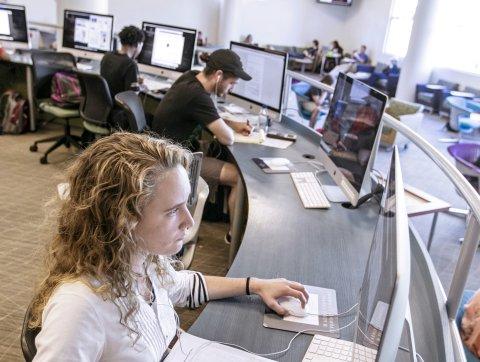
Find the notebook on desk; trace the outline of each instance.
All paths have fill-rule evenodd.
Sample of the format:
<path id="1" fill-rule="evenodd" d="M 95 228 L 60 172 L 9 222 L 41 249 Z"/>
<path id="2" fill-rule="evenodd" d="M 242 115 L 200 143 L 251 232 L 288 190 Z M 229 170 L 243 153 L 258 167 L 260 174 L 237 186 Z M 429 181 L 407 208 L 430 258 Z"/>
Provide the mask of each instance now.
<path id="1" fill-rule="evenodd" d="M 163 89 L 168 89 L 171 87 L 172 83 L 165 80 L 161 80 L 144 77 L 143 84 L 151 91 L 155 91 Z"/>

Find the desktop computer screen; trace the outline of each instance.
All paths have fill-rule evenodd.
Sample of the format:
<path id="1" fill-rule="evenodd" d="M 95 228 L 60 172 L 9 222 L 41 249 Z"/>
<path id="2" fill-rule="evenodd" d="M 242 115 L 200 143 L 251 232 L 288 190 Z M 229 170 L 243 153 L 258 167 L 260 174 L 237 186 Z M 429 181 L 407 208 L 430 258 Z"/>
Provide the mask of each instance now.
<path id="1" fill-rule="evenodd" d="M 181 28 L 174 26 L 164 25 L 146 22 L 142 22 L 142 28 L 145 33 L 145 39 L 142 51 L 138 58 L 138 62 L 146 65 L 158 67 L 182 73 L 191 69 L 193 61 L 196 38 L 196 29 Z"/>
<path id="2" fill-rule="evenodd" d="M 77 11 L 71 10 L 64 10 L 63 38 L 63 47 L 68 48 L 102 53 L 112 51 L 113 16 L 109 15 L 103 15 Z"/>
<path id="3" fill-rule="evenodd" d="M 239 55 L 243 65 L 243 69 L 253 78 L 249 81 L 240 80 L 230 92 L 230 94 L 261 106 L 265 105 L 269 108 L 277 112 L 281 112 L 285 74 L 288 58 L 287 53 L 261 48 L 241 43 L 231 42 L 230 49 Z"/>
<path id="4" fill-rule="evenodd" d="M 409 232 L 402 177 L 397 149 L 395 149 L 392 158 L 389 173 L 380 205 L 379 217 L 376 225 L 362 284 L 359 294 L 359 303 L 356 329 L 353 342 L 378 351 L 376 360 L 394 361 L 401 338 L 407 311 L 410 283 L 410 245 Z"/>
<path id="5" fill-rule="evenodd" d="M 327 169 L 340 187 L 348 185 L 347 193 L 353 196 L 354 201 L 350 200 L 354 205 L 365 186 L 365 180 L 370 180 L 370 172 L 378 146 L 381 129 L 380 125 L 383 113 L 387 100 L 386 96 L 363 83 L 340 72 L 336 85 L 328 114 L 321 130 L 322 138 L 320 144 L 322 149 L 328 157 L 325 161 Z M 340 180 L 337 174 L 344 176 Z M 336 172 L 338 169 L 341 173 Z"/>
<path id="6" fill-rule="evenodd" d="M 15 42 L 28 43 L 28 33 L 26 17 L 25 6 L 15 5 L 0 4 L 0 41 L 10 41 Z"/>

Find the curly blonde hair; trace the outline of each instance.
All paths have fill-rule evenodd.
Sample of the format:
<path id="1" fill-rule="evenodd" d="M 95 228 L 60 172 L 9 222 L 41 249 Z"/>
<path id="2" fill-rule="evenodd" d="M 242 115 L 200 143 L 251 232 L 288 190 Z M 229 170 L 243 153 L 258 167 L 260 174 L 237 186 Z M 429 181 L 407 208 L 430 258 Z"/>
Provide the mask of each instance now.
<path id="1" fill-rule="evenodd" d="M 54 236 L 47 246 L 47 254 L 45 260 L 46 276 L 41 282 L 32 303 L 29 324 L 30 329 L 41 327 L 43 310 L 57 287 L 65 282 L 81 280 L 105 299 L 113 301 L 121 313 L 120 322 L 128 328 L 130 333 L 140 337 L 133 320 L 133 315 L 138 311 L 139 305 L 134 293 L 135 277 L 131 264 L 132 256 L 140 251 L 134 236 L 134 230 L 141 218 L 143 208 L 152 196 L 158 181 L 168 171 L 178 166 L 188 167 L 191 157 L 190 152 L 168 141 L 145 135 L 119 132 L 99 140 L 84 151 L 67 170 L 67 181 L 69 185 L 69 195 L 61 201 L 56 216 L 57 224 Z M 145 264 L 146 269 L 153 264 L 160 276 L 163 272 L 166 259 L 155 255 L 149 255 Z"/>

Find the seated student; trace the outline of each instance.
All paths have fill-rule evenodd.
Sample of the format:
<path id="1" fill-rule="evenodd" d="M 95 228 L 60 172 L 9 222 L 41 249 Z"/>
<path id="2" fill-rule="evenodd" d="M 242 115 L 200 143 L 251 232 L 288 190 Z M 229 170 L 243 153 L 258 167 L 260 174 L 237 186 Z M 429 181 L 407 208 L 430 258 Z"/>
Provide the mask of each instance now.
<path id="1" fill-rule="evenodd" d="M 361 45 L 360 50 L 356 51 L 354 51 L 353 55 L 353 59 L 357 62 L 362 64 L 366 64 L 369 62 L 369 58 L 367 54 L 366 53 L 366 47 L 365 45 Z"/>
<path id="2" fill-rule="evenodd" d="M 343 56 L 343 48 L 342 48 L 337 40 L 333 40 L 331 44 L 331 51 L 334 55 L 338 55 Z"/>
<path id="3" fill-rule="evenodd" d="M 139 78 L 138 68 L 135 60 L 142 50 L 144 38 L 144 34 L 142 30 L 134 26 L 127 26 L 122 29 L 119 34 L 121 48 L 118 53 L 106 53 L 103 57 L 101 62 L 100 71 L 101 76 L 107 81 L 113 101 L 116 94 L 131 89 L 133 83 L 142 83 L 143 79 Z M 125 129 L 128 129 L 128 122 L 121 109 L 115 106 L 110 117 L 113 127 Z"/>
<path id="4" fill-rule="evenodd" d="M 191 158 L 190 152 L 170 142 L 149 136 L 129 133 L 117 133 L 99 140 L 81 154 L 68 169 L 67 179 L 71 189 L 58 210 L 56 232 L 49 244 L 45 264 L 47 268 L 46 275 L 33 300 L 30 327 L 42 327 L 35 340 L 37 351 L 34 361 L 160 361 L 178 330 L 174 306 L 196 307 L 210 300 L 256 293 L 271 308 L 282 316 L 286 311 L 276 300 L 282 296 L 291 296 L 299 299 L 303 307 L 309 298 L 302 284 L 283 279 L 231 278 L 208 276 L 192 271 L 176 271 L 169 256 L 179 251 L 188 228 L 192 226 L 193 221 L 186 204 L 191 189 L 186 169 Z"/>
<path id="5" fill-rule="evenodd" d="M 319 50 L 319 41 L 315 39 L 312 42 L 313 45 L 310 47 L 304 50 L 303 53 L 304 57 L 311 59 L 314 59 L 316 56 Z"/>
<path id="6" fill-rule="evenodd" d="M 207 44 L 207 38 L 203 35 L 202 31 L 198 31 L 197 38 L 197 46 L 206 46 Z"/>
<path id="7" fill-rule="evenodd" d="M 302 103 L 302 106 L 306 111 L 311 113 L 309 124 L 309 127 L 314 128 L 317 121 L 317 118 L 323 104 L 328 96 L 328 91 L 323 91 L 315 87 L 311 86 L 306 94 L 309 98 L 309 100 Z M 319 81 L 328 85 L 333 85 L 333 79 L 330 75 L 326 75 Z"/>
<path id="8" fill-rule="evenodd" d="M 480 289 L 476 292 L 468 290 L 464 292 L 464 293 L 457 316 L 456 321 L 458 327 L 464 344 L 464 349 L 467 362 L 480 361 Z"/>
<path id="9" fill-rule="evenodd" d="M 241 61 L 238 55 L 229 49 L 220 49 L 205 58 L 206 66 L 202 72 L 194 71 L 189 71 L 183 74 L 172 86 L 158 106 L 155 112 L 152 124 L 152 130 L 160 136 L 175 140 L 193 151 L 199 150 L 199 144 L 198 139 L 202 129 L 207 130 L 213 134 L 222 145 L 231 145 L 234 141 L 234 131 L 248 135 L 252 129 L 248 124 L 222 120 L 211 97 L 223 96 L 235 85 L 239 78 L 250 81 L 250 76 L 243 70 Z M 237 181 L 239 177 L 237 169 L 234 165 L 211 157 L 205 157 L 202 164 L 201 176 L 211 185 L 225 185 L 231 188 L 228 200 L 228 206 L 230 219 L 232 223 L 235 202 Z M 231 234 L 229 230 L 225 238 L 226 242 L 230 242 Z"/>
<path id="10" fill-rule="evenodd" d="M 243 43 L 252 45 L 254 44 L 253 42 L 253 38 L 252 34 L 249 34 L 244 38 Z"/>

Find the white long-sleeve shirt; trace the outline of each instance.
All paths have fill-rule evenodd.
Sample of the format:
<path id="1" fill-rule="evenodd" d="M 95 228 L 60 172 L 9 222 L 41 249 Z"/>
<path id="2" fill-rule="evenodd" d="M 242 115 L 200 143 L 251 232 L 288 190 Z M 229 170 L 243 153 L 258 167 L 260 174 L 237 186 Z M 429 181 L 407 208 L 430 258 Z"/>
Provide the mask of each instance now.
<path id="1" fill-rule="evenodd" d="M 173 306 L 181 306 L 196 307 L 209 299 L 204 277 L 199 273 L 188 271 L 174 271 L 170 265 L 168 271 L 173 281 L 163 286 L 153 269 L 148 272 L 155 293 L 156 299 L 151 306 L 138 294 L 139 310 L 134 317 L 141 336 L 135 344 L 129 334 L 129 330 L 120 323 L 120 312 L 112 301 L 103 300 L 101 296 L 92 291 L 86 284 L 80 281 L 65 283 L 58 287 L 49 300 L 42 314 L 42 328 L 35 341 L 37 353 L 33 361 L 143 361 L 159 361 L 163 355 L 176 332 L 176 321 Z"/>

